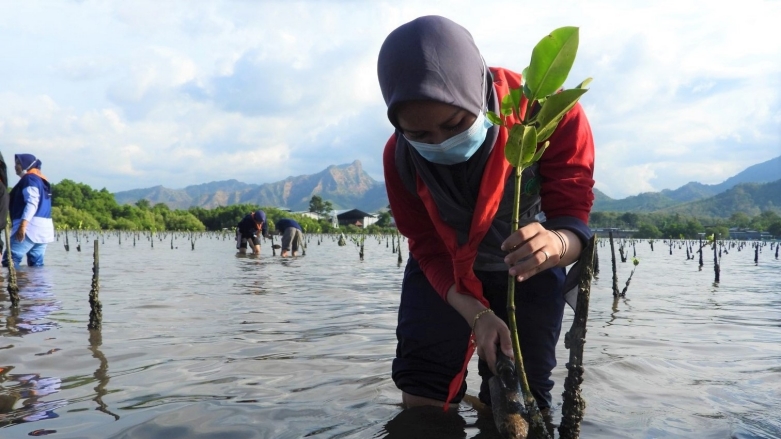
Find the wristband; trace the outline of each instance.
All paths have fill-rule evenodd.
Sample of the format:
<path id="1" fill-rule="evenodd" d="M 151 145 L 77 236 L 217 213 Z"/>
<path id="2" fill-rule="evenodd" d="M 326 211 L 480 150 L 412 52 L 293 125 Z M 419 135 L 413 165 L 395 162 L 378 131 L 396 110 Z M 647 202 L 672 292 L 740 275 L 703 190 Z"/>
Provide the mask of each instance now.
<path id="1" fill-rule="evenodd" d="M 477 313 L 473 319 L 472 330 L 474 331 L 475 326 L 479 318 L 488 313 L 493 313 L 493 309 L 487 308 Z"/>
<path id="2" fill-rule="evenodd" d="M 551 230 L 559 239 L 562 245 L 562 250 L 560 255 L 559 255 L 561 260 L 567 252 L 567 247 L 566 242 L 563 237 L 561 233 L 556 230 Z"/>

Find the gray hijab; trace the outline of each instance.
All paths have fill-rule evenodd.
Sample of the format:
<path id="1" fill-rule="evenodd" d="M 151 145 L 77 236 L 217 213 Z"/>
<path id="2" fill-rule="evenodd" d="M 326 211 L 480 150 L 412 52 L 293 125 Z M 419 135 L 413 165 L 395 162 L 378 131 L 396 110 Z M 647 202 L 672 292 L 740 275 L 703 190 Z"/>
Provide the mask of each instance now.
<path id="1" fill-rule="evenodd" d="M 490 74 L 469 32 L 461 26 L 446 18 L 438 16 L 424 16 L 402 25 L 389 34 L 381 48 L 378 61 L 378 77 L 384 100 L 388 108 L 388 118 L 397 130 L 396 164 L 402 180 L 415 182 L 414 175 L 419 175 L 431 193 L 442 219 L 457 231 L 460 245 L 467 241 L 484 167 L 498 135 L 498 127 L 492 127 L 480 149 L 466 162 L 453 165 L 435 164 L 424 159 L 406 140 L 399 130 L 395 112 L 399 104 L 406 101 L 423 100 L 436 101 L 460 107 L 476 115 L 483 111 L 483 102 L 490 110 L 498 111 L 497 101 Z"/>

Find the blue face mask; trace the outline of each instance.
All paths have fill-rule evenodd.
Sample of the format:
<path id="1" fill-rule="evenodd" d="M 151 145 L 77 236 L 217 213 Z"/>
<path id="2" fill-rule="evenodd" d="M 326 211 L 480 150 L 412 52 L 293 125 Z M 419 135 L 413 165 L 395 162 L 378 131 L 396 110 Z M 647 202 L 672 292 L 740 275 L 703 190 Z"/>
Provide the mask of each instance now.
<path id="1" fill-rule="evenodd" d="M 488 129 L 493 125 L 485 116 L 482 111 L 477 117 L 474 123 L 465 131 L 446 140 L 439 144 L 430 144 L 413 141 L 405 137 L 405 138 L 416 150 L 425 159 L 433 163 L 445 165 L 451 165 L 467 161 L 479 148 L 484 142 L 487 136 Z"/>

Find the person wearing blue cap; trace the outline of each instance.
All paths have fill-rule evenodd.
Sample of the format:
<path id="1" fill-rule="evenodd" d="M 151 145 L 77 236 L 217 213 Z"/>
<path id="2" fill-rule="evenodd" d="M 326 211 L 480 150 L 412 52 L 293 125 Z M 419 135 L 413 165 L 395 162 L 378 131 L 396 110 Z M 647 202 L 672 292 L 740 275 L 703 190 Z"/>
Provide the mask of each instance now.
<path id="1" fill-rule="evenodd" d="M 11 238 L 8 246 L 15 266 L 21 265 L 22 257 L 26 255 L 28 266 L 42 266 L 47 244 L 54 241 L 54 228 L 51 216 L 52 208 L 52 198 L 51 185 L 48 180 L 41 172 L 41 161 L 31 154 L 16 154 L 15 159 L 15 170 L 20 179 L 10 193 L 9 209 L 12 222 Z M 8 266 L 8 250 L 3 258 L 3 266 Z"/>
<path id="2" fill-rule="evenodd" d="M 268 236 L 268 230 L 265 212 L 261 209 L 246 215 L 238 224 L 236 237 L 237 247 L 240 254 L 246 254 L 247 245 L 251 243 L 253 254 L 260 255 L 260 242 L 261 236 Z"/>

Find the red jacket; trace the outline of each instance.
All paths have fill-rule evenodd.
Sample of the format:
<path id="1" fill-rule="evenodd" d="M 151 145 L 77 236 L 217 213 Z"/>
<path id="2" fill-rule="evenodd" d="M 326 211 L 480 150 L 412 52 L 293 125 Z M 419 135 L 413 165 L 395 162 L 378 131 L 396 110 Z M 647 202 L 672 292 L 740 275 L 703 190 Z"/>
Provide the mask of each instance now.
<path id="1" fill-rule="evenodd" d="M 472 295 L 488 308 L 489 304 L 483 295 L 482 285 L 472 270 L 478 246 L 491 224 L 503 195 L 506 181 L 513 169 L 503 156 L 509 130 L 502 127 L 484 170 L 467 243 L 459 248 L 455 231 L 441 219 L 436 204 L 421 178 L 417 176 L 417 198 L 406 189 L 396 168 L 395 158 L 396 136 L 392 135 L 385 147 L 383 157 L 386 186 L 391 208 L 399 231 L 408 238 L 410 251 L 430 283 L 444 300 L 450 287 L 455 283 L 457 292 Z M 549 221 L 569 217 L 576 218 L 586 224 L 593 201 L 593 183 L 594 146 L 591 129 L 581 107 L 578 103 L 563 119 L 550 139 L 550 144 L 540 161 L 539 172 L 542 179 L 540 192 L 542 208 Z M 495 88 L 500 102 L 510 88 L 520 88 L 521 75 L 504 69 L 492 68 Z M 474 344 L 469 341 L 460 373 L 455 376 L 449 386 L 449 393 L 444 405 L 445 409 L 461 387 L 469 361 L 474 351 Z M 525 109 L 525 97 L 520 109 Z"/>
<path id="2" fill-rule="evenodd" d="M 504 149 L 509 131 L 502 126 L 484 172 L 468 242 L 464 247 L 458 247 L 454 230 L 442 221 L 432 198 L 421 179 L 417 177 L 417 198 L 406 189 L 396 169 L 395 158 L 396 135 L 391 136 L 385 147 L 383 158 L 386 187 L 392 212 L 399 231 L 408 238 L 410 251 L 435 290 L 445 299 L 448 289 L 456 283 L 458 292 L 472 295 L 487 305 L 482 293 L 482 287 L 472 271 L 478 245 L 489 228 L 503 194 L 504 182 L 513 170 L 504 157 Z M 540 160 L 541 190 L 542 209 L 549 220 L 565 216 L 577 218 L 586 223 L 593 203 L 593 186 L 594 148 L 591 130 L 581 106 L 577 104 L 563 119 L 550 139 L 550 145 Z M 520 75 L 506 69 L 492 68 L 494 84 L 499 100 L 508 93 L 510 88 L 520 88 Z M 525 101 L 520 108 L 525 108 Z"/>

